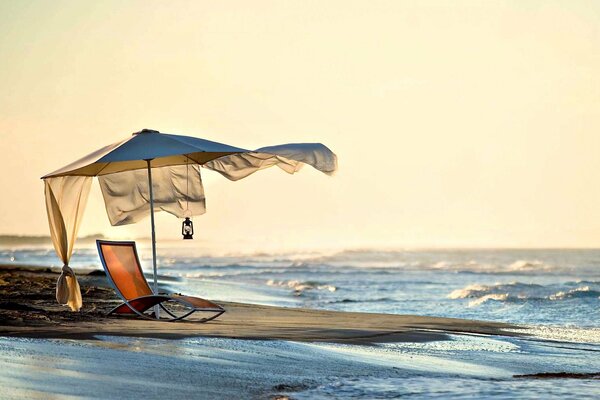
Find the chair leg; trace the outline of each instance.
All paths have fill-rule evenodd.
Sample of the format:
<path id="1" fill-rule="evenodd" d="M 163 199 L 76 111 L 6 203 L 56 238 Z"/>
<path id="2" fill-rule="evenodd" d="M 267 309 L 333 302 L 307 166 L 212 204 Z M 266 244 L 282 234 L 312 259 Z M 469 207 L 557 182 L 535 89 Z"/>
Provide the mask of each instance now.
<path id="1" fill-rule="evenodd" d="M 202 323 L 210 321 L 218 317 L 224 313 L 225 313 L 225 310 L 221 310 L 223 311 L 218 312 L 214 315 L 210 317 L 197 320 L 196 320 L 192 322 Z M 166 322 L 175 322 L 184 319 L 192 314 L 202 310 L 198 310 L 194 309 L 187 313 L 182 316 L 174 318 L 174 319 L 167 320 Z"/>
<path id="2" fill-rule="evenodd" d="M 173 318 L 177 318 L 178 317 L 171 312 L 165 307 L 164 307 L 161 302 L 161 304 L 159 304 L 160 307 Z"/>
<path id="3" fill-rule="evenodd" d="M 217 313 L 213 316 L 208 318 L 205 318 L 197 322 L 201 322 L 202 323 L 210 321 L 218 317 L 224 313 L 225 313 L 225 310 L 223 310 Z"/>
<path id="4" fill-rule="evenodd" d="M 136 309 L 127 302 L 123 302 L 123 303 L 115 307 L 106 314 L 109 315 L 113 314 L 116 310 L 124 305 L 126 305 L 135 313 L 139 316 L 146 319 L 151 320 L 157 320 L 157 318 L 154 318 L 144 314 L 138 310 Z"/>
<path id="5" fill-rule="evenodd" d="M 126 304 L 135 314 L 145 319 L 156 321 L 162 320 L 155 317 L 149 316 L 138 310 L 127 302 L 125 302 L 115 307 L 106 314 L 109 315 L 113 314 L 116 310 Z M 183 315 L 178 317 L 171 312 L 162 305 L 162 303 L 157 304 L 166 312 L 173 318 L 163 320 L 166 322 L 173 322 L 182 320 L 194 313 L 202 310 L 200 310 L 193 308 L 188 312 Z M 215 314 L 213 316 L 201 319 L 194 322 L 204 323 L 212 320 L 218 317 L 227 311 L 223 309 L 222 311 L 215 311 Z"/>

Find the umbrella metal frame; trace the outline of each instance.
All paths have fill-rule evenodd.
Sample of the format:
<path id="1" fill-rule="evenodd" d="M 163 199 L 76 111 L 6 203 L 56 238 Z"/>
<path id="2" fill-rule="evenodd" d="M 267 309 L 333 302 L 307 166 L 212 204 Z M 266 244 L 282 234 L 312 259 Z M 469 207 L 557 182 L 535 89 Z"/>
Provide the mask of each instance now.
<path id="1" fill-rule="evenodd" d="M 156 243 L 155 232 L 154 209 L 154 203 L 152 181 L 151 163 L 152 159 L 147 159 L 146 162 L 147 162 L 148 180 L 150 200 L 151 231 L 152 252 L 153 262 L 153 290 L 155 295 L 158 295 L 157 274 Z M 158 320 L 160 317 L 160 308 L 158 304 L 154 308 L 155 314 Z"/>

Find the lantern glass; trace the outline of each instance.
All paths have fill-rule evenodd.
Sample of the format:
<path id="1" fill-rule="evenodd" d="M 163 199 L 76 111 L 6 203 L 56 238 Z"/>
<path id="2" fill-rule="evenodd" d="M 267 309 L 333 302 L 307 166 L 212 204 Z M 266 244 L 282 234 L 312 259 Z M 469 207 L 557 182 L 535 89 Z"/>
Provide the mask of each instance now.
<path id="1" fill-rule="evenodd" d="M 194 231 L 193 228 L 193 224 L 189 217 L 186 217 L 182 224 L 182 231 L 183 239 L 186 240 L 193 239 L 193 235 Z"/>

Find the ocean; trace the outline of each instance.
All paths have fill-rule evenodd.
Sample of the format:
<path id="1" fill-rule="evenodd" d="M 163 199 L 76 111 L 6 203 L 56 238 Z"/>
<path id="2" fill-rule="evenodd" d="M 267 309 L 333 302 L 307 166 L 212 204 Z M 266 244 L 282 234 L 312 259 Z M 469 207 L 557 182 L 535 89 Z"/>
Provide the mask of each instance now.
<path id="1" fill-rule="evenodd" d="M 453 397 L 496 398 L 518 397 L 523 398 L 555 397 L 564 398 L 593 394 L 600 397 L 600 379 L 513 379 L 514 375 L 564 372 L 579 373 L 600 373 L 600 249 L 544 249 L 410 250 L 357 250 L 216 255 L 205 254 L 191 247 L 158 243 L 159 281 L 173 291 L 187 293 L 212 299 L 282 306 L 348 311 L 439 316 L 515 323 L 527 327 L 528 338 L 478 337 L 455 335 L 448 342 L 382 344 L 374 347 L 316 344 L 312 345 L 287 343 L 274 345 L 281 352 L 291 346 L 309 347 L 330 362 L 339 357 L 369 365 L 368 373 L 359 373 L 356 365 L 343 373 L 335 369 L 311 380 L 311 384 L 292 388 L 290 396 L 297 398 L 388 398 L 403 396 L 449 398 Z M 0 249 L 0 263 L 8 263 L 61 267 L 50 246 L 22 246 Z M 77 268 L 101 268 L 94 245 L 90 244 L 76 249 L 70 265 Z M 145 272 L 151 274 L 151 253 L 146 243 L 139 249 Z M 203 340 L 184 340 L 181 345 L 187 348 Z M 392 366 L 398 370 L 390 375 Z"/>

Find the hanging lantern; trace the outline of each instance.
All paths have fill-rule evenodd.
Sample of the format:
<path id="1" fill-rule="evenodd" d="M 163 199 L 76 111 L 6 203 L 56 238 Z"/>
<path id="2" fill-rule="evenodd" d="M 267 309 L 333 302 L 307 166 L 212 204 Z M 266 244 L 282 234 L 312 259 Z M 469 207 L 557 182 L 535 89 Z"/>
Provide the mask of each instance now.
<path id="1" fill-rule="evenodd" d="M 185 218 L 182 224 L 182 234 L 184 240 L 189 240 L 193 239 L 193 235 L 194 231 L 193 228 L 193 224 L 189 216 L 185 216 Z M 191 215 L 189 208 L 189 165 L 186 159 L 186 210 L 184 215 Z"/>
<path id="2" fill-rule="evenodd" d="M 189 239 L 193 239 L 193 235 L 194 231 L 193 228 L 193 224 L 189 217 L 186 217 L 182 224 L 182 232 L 183 238 L 184 240 Z"/>

